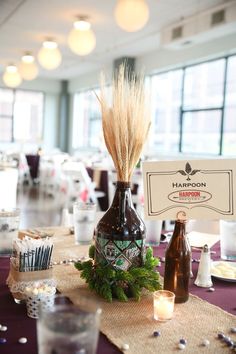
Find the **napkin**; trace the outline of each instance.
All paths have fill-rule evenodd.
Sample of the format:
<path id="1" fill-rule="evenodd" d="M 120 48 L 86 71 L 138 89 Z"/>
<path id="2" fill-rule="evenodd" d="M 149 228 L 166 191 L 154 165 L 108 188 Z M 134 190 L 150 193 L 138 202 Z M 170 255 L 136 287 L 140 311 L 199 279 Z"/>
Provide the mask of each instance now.
<path id="1" fill-rule="evenodd" d="M 214 244 L 218 242 L 220 238 L 220 235 L 218 234 L 213 234 L 203 233 L 195 231 L 192 231 L 187 234 L 191 248 L 192 247 L 202 248 L 206 243 L 210 249 Z"/>

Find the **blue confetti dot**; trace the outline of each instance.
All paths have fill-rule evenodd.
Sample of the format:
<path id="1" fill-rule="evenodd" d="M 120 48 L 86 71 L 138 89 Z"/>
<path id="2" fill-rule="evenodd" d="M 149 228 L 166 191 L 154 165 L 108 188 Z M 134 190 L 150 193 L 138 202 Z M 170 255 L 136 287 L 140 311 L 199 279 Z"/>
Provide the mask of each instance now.
<path id="1" fill-rule="evenodd" d="M 187 343 L 186 339 L 182 338 L 179 340 L 180 345 L 181 344 L 182 344 L 186 345 Z"/>
<path id="2" fill-rule="evenodd" d="M 160 336 L 160 332 L 158 331 L 154 331 L 153 334 L 154 337 L 156 337 Z"/>

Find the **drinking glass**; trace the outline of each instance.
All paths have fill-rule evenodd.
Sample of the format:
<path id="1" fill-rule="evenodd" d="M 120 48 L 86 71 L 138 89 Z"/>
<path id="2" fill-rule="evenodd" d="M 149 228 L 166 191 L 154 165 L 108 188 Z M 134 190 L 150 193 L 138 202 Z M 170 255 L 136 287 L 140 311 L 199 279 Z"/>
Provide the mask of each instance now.
<path id="1" fill-rule="evenodd" d="M 96 208 L 96 204 L 87 202 L 88 203 L 80 202 L 76 202 L 73 206 L 73 215 L 74 229 L 75 243 L 84 245 L 89 244 L 92 242 L 94 231 L 95 224 Z"/>
<path id="2" fill-rule="evenodd" d="M 53 304 L 48 310 L 43 307 L 39 307 L 39 317 L 37 321 L 37 328 L 38 350 L 39 354 L 50 354 L 54 353 L 59 354 L 96 354 L 98 338 L 101 310 L 95 301 L 82 297 L 78 293 L 79 300 L 77 305 L 72 304 L 69 299 L 63 296 L 55 296 Z"/>
<path id="3" fill-rule="evenodd" d="M 162 228 L 163 221 L 161 220 L 145 220 L 144 222 L 146 226 L 146 235 L 145 244 L 148 246 L 157 246 L 160 244 L 160 240 L 161 236 Z"/>
<path id="4" fill-rule="evenodd" d="M 236 221 L 234 220 L 220 220 L 220 242 L 221 254 L 221 258 L 225 260 L 236 260 Z"/>
<path id="5" fill-rule="evenodd" d="M 145 224 L 146 228 L 146 233 L 145 244 L 148 246 L 159 246 L 161 237 L 162 227 L 163 221 L 161 220 L 146 220 L 145 217 L 144 212 L 144 208 L 142 205 L 139 209 L 141 216 Z"/>
<path id="6" fill-rule="evenodd" d="M 18 237 L 19 224 L 20 218 L 20 209 L 16 208 L 13 208 L 9 209 L 0 209 L 0 254 L 3 255 L 10 255 L 12 251 L 13 239 Z"/>

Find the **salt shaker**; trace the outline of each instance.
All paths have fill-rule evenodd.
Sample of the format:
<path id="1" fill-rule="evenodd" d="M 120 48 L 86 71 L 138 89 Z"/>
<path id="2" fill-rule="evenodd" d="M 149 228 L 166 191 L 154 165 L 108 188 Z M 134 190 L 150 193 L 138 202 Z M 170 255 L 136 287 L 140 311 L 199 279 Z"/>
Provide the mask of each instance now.
<path id="1" fill-rule="evenodd" d="M 195 281 L 194 284 L 200 287 L 210 287 L 212 286 L 211 273 L 211 264 L 210 251 L 207 244 L 205 244 L 202 250 L 200 260 L 198 271 L 198 273 Z"/>

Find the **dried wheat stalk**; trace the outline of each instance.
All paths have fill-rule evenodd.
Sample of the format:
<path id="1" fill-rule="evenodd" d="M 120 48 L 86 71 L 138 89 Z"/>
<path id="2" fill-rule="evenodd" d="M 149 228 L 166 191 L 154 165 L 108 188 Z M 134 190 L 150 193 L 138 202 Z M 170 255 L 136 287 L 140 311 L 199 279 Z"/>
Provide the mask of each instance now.
<path id="1" fill-rule="evenodd" d="M 102 77 L 101 96 L 99 100 L 101 105 L 103 130 L 104 137 L 107 148 L 113 160 L 117 173 L 118 181 L 129 182 L 131 178 L 134 169 L 138 161 L 150 127 L 150 111 L 144 90 L 144 82 L 143 77 L 138 79 L 133 74 L 129 79 L 125 73 L 125 65 L 121 65 L 119 71 L 112 84 L 112 104 L 110 108 L 105 93 L 104 77 Z"/>

